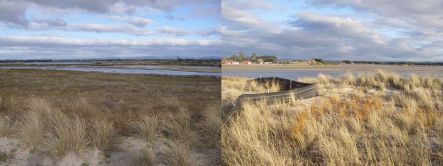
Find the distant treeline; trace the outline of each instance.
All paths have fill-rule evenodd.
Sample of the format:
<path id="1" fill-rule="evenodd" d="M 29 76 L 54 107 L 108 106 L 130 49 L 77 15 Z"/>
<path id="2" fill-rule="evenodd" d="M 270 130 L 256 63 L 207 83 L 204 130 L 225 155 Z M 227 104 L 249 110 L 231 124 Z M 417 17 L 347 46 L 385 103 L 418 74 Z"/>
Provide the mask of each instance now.
<path id="1" fill-rule="evenodd" d="M 276 63 L 278 62 L 278 58 L 276 56 L 272 55 L 258 55 L 255 53 L 253 53 L 249 56 L 246 55 L 242 52 L 238 52 L 240 53 L 232 55 L 229 57 L 223 58 L 226 60 L 238 61 L 239 62 L 248 60 L 252 62 L 259 62 L 257 63 L 264 62 L 269 62 Z"/>
<path id="2" fill-rule="evenodd" d="M 186 59 L 178 58 L 175 60 L 167 60 L 157 61 L 161 64 L 179 65 L 196 66 L 214 66 L 221 67 L 221 60 L 219 59 Z"/>

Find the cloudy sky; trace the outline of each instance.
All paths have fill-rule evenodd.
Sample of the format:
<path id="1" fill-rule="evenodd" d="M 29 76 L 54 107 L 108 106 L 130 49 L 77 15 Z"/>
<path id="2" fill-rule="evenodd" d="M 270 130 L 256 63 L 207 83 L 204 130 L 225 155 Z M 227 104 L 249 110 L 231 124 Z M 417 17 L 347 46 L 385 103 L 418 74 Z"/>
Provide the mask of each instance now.
<path id="1" fill-rule="evenodd" d="M 319 58 L 335 60 L 349 59 L 354 60 L 381 60 L 404 61 L 443 61 L 443 0 L 437 0 L 309 0 L 251 0 L 247 1 L 237 0 L 222 0 L 222 24 L 221 28 L 223 45 L 222 49 L 223 55 L 230 55 L 237 52 L 242 51 L 248 54 L 255 52 L 259 54 L 272 54 L 283 58 L 294 59 Z"/>
<path id="2" fill-rule="evenodd" d="M 0 0 L 0 59 L 40 59 L 44 58 L 57 59 L 96 58 L 171 57 L 220 57 L 220 35 L 221 5 L 220 0 Z"/>

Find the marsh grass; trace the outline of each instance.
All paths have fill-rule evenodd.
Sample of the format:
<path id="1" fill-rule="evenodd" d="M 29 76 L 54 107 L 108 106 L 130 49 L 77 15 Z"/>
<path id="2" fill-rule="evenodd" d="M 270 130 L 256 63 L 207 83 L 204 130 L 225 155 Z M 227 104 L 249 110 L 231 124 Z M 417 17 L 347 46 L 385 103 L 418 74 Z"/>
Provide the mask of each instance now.
<path id="1" fill-rule="evenodd" d="M 160 136 L 161 133 L 160 132 L 158 118 L 154 116 L 150 117 L 151 116 L 142 116 L 141 120 L 139 121 L 134 122 L 134 124 L 133 124 L 136 131 L 142 138 L 151 143 L 157 141 Z"/>
<path id="2" fill-rule="evenodd" d="M 153 147 L 151 145 L 147 145 L 140 153 L 141 153 L 139 159 L 138 157 L 137 165 L 144 166 L 158 165 L 159 163 Z"/>
<path id="3" fill-rule="evenodd" d="M 137 162 L 141 165 L 165 165 L 170 162 L 175 163 L 183 161 L 192 165 L 200 162 L 220 164 L 220 161 L 210 161 L 219 158 L 216 154 L 205 152 L 219 149 L 219 137 L 217 133 L 220 123 L 219 111 L 220 95 L 220 78 L 210 77 L 178 76 L 175 77 L 146 75 L 135 75 L 90 73 L 63 71 L 26 70 L 8 70 L 8 72 L 0 72 L 0 135 L 20 140 L 20 148 L 26 148 L 37 153 L 41 157 L 57 160 L 62 158 L 69 154 L 80 155 L 85 152 L 97 149 L 108 157 L 115 153 L 131 154 L 131 157 L 139 158 Z M 132 148 L 144 150 L 139 157 L 134 153 Z M 130 147 L 123 146 L 128 137 L 132 142 Z M 174 146 L 162 146 L 170 143 L 174 142 Z M 178 157 L 176 158 L 165 158 L 164 156 Z M 107 162 L 108 158 L 104 158 L 102 162 Z M 135 139 L 140 140 L 144 143 L 138 143 Z M 203 157 L 195 159 L 194 155 Z M 138 148 L 132 144 L 143 146 Z"/>
<path id="4" fill-rule="evenodd" d="M 175 166 L 195 166 L 202 165 L 201 161 L 197 159 L 193 159 L 192 155 L 190 154 L 192 153 L 190 147 L 185 144 L 179 143 L 174 143 L 171 145 L 175 147 L 173 148 L 169 148 L 168 152 L 166 154 L 168 161 L 168 165 Z"/>
<path id="5" fill-rule="evenodd" d="M 9 136 L 13 133 L 14 125 L 11 121 L 7 116 L 4 116 L 0 117 L 0 136 Z"/>
<path id="6" fill-rule="evenodd" d="M 30 100 L 30 106 L 33 111 L 28 112 L 20 123 L 19 132 L 19 137 L 29 148 L 34 149 L 39 146 L 43 146 L 42 149 L 48 149 L 53 155 L 58 156 L 64 155 L 68 152 L 77 152 L 87 146 L 88 140 L 86 137 L 86 125 L 85 121 L 80 119 L 77 115 L 69 116 L 56 109 L 53 108 L 44 100 L 34 98 Z"/>
<path id="7" fill-rule="evenodd" d="M 115 132 L 113 122 L 110 121 L 106 119 L 98 119 L 92 123 L 92 125 L 89 136 L 90 136 L 90 139 L 95 147 L 101 150 L 103 150 L 107 148 L 109 148 L 110 144 Z"/>
<path id="8" fill-rule="evenodd" d="M 207 140 L 203 142 L 207 142 L 207 146 L 211 147 L 215 147 L 217 149 L 221 148 L 220 147 L 220 138 L 222 123 L 222 116 L 220 110 L 216 106 L 212 106 L 203 114 L 204 120 L 204 122 L 200 124 L 199 128 L 201 128 L 201 135 L 203 140 Z"/>
<path id="9" fill-rule="evenodd" d="M 194 130 L 192 125 L 191 118 L 191 113 L 188 111 L 178 111 L 178 112 L 174 114 L 170 114 L 164 117 L 161 122 L 163 127 L 163 131 L 164 131 L 166 136 L 175 140 L 181 144 L 188 146 L 195 144 L 198 140 L 198 136 Z"/>
<path id="10" fill-rule="evenodd" d="M 442 89 L 440 81 L 434 78 L 417 76 L 403 77 L 384 71 L 379 71 L 375 73 L 362 74 L 357 76 L 349 74 L 340 79 L 322 75 L 317 78 L 305 78 L 301 80 L 318 84 L 324 95 L 313 99 L 283 103 L 268 104 L 264 101 L 253 103 L 244 103 L 239 111 L 238 115 L 231 119 L 229 124 L 222 128 L 222 156 L 227 165 L 441 165 L 443 161 L 443 131 Z M 235 95 L 247 91 L 243 89 L 235 89 L 236 80 L 241 78 L 229 78 L 222 81 L 222 97 L 223 105 L 232 104 L 230 92 L 235 92 Z M 225 92 L 225 88 L 230 90 Z"/>
<path id="11" fill-rule="evenodd" d="M 42 120 L 41 119 L 39 112 L 28 112 L 25 117 L 23 121 L 21 122 L 20 131 L 20 136 L 22 140 L 29 148 L 34 149 L 39 145 L 41 144 L 41 143 L 44 138 L 44 125 Z"/>

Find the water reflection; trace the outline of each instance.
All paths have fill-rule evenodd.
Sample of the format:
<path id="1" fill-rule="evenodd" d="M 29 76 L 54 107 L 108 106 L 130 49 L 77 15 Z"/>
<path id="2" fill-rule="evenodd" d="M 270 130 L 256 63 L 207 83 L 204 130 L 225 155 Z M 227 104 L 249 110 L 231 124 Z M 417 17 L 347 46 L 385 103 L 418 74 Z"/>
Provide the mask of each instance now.
<path id="1" fill-rule="evenodd" d="M 0 69 L 33 69 L 56 70 L 78 71 L 87 72 L 97 72 L 110 73 L 131 74 L 149 74 L 172 75 L 195 75 L 214 76 L 218 76 L 222 75 L 218 72 L 214 73 L 215 72 L 201 72 L 185 71 L 181 71 L 180 68 L 170 68 L 162 66 L 154 66 L 147 65 L 143 66 L 126 66 L 128 67 L 120 66 L 101 67 L 91 66 L 6 66 L 0 67 Z M 213 67 L 202 67 L 209 69 Z"/>

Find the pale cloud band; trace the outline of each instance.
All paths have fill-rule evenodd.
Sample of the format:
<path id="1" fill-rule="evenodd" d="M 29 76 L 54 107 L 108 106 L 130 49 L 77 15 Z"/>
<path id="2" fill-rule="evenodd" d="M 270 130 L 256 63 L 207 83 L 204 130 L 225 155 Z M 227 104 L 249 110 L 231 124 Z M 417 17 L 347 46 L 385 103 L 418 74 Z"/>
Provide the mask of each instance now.
<path id="1" fill-rule="evenodd" d="M 179 56 L 200 57 L 212 57 L 227 56 L 240 52 L 275 55 L 285 59 L 300 59 L 319 58 L 335 60 L 346 60 L 433 61 L 443 61 L 443 2 L 431 0 L 418 1 L 408 0 L 404 1 L 384 0 L 365 1 L 339 0 L 276 1 L 266 0 L 168 0 L 164 1 L 154 0 L 7 0 L 0 0 L 0 59 L 15 58 L 75 57 L 79 58 L 98 57 L 175 57 Z M 71 55 L 66 55 L 68 51 Z"/>
<path id="2" fill-rule="evenodd" d="M 72 58 L 131 58 L 135 57 L 154 58 L 173 58 L 181 56 L 192 58 L 220 57 L 219 45 L 221 45 L 219 36 L 220 2 L 216 0 L 170 0 L 166 1 L 148 0 L 0 0 L 0 59 L 18 59 L 53 58 L 57 59 Z M 182 20 L 172 20 L 168 17 L 180 17 Z M 196 27 L 191 24 L 198 24 Z"/>
<path id="3" fill-rule="evenodd" d="M 427 61 L 443 61 L 443 55 L 443 16 L 443 3 L 439 1 L 428 0 L 422 1 L 395 1 L 387 0 L 365 1 L 343 0 L 316 0 L 303 2 L 299 1 L 250 1 L 224 0 L 222 5 L 223 11 L 223 21 L 222 38 L 225 43 L 223 53 L 228 56 L 241 51 L 248 53 L 271 54 L 288 59 L 297 59 L 320 58 L 336 60 L 342 60 L 346 59 L 355 60 Z M 298 5 L 304 7 L 294 8 Z"/>

